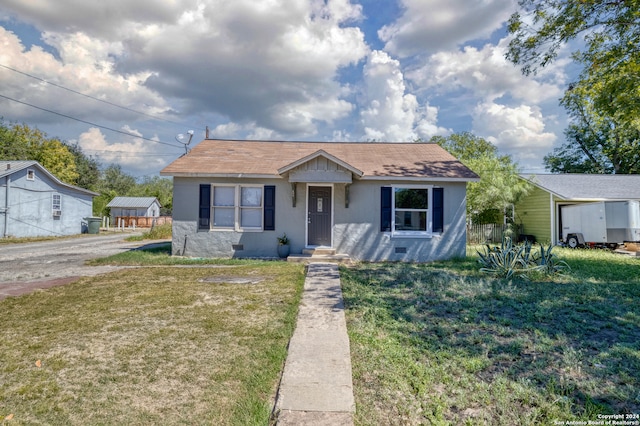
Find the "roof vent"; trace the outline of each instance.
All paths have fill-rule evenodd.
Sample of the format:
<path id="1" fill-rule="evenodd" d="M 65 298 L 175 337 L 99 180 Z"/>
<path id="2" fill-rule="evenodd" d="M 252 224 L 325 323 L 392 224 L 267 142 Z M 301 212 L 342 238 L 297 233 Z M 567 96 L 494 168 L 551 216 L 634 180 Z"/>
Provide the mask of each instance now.
<path id="1" fill-rule="evenodd" d="M 6 170 L 10 170 L 11 169 L 11 165 L 12 164 L 8 163 L 6 165 Z"/>

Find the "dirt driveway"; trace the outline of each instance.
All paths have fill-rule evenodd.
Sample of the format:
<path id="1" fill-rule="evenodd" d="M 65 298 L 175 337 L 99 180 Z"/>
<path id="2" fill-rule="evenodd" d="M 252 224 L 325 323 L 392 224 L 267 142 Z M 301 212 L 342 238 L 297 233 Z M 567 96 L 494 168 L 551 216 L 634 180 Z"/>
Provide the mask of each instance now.
<path id="1" fill-rule="evenodd" d="M 148 245 L 150 241 L 138 242 L 127 242 L 123 239 L 131 234 L 113 234 L 99 235 L 85 235 L 81 237 L 41 242 L 13 244 L 0 244 L 0 299 L 10 296 L 23 294 L 38 289 L 60 285 L 73 281 L 82 276 L 91 276 L 113 271 L 122 268 L 114 266 L 85 266 L 85 261 L 93 258 L 104 257 Z"/>

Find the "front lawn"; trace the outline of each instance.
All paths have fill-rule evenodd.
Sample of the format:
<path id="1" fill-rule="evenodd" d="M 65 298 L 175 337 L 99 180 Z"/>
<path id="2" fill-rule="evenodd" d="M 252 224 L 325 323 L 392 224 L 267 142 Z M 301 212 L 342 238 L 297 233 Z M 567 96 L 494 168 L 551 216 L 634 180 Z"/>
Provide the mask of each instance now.
<path id="1" fill-rule="evenodd" d="M 567 250 L 553 248 L 572 267 L 571 275 L 544 282 L 504 281 L 479 274 L 474 254 L 466 259 L 430 264 L 362 264 L 352 268 L 340 268 L 350 338 L 357 409 L 356 425 L 395 424 L 400 425 L 437 424 L 538 425 L 571 420 L 598 421 L 598 414 L 640 413 L 640 260 L 597 250 Z"/>
<path id="2" fill-rule="evenodd" d="M 190 268 L 165 266 L 128 269 L 0 302 L 0 423 L 15 424 L 182 424 L 267 425 L 289 339 L 293 331 L 304 279 L 304 266 L 282 262 L 238 262 L 234 265 Z"/>

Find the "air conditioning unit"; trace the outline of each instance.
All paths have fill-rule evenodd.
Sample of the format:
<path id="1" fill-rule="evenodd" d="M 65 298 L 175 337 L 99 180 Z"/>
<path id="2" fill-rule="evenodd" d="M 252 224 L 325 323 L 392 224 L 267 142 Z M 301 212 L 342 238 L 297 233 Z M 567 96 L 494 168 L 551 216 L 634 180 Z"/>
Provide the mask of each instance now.
<path id="1" fill-rule="evenodd" d="M 53 215 L 54 217 L 58 217 L 61 216 L 62 211 L 60 210 L 53 210 Z"/>

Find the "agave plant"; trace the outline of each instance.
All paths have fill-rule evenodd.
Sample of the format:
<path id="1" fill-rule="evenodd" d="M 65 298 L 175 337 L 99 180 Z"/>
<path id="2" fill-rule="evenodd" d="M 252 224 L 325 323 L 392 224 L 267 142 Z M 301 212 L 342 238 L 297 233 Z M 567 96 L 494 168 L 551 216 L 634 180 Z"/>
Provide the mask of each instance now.
<path id="1" fill-rule="evenodd" d="M 551 275 L 564 272 L 565 270 L 570 269 L 567 263 L 558 259 L 556 255 L 552 251 L 553 246 L 549 245 L 547 249 L 541 244 L 539 253 L 532 249 L 532 242 L 526 241 L 521 245 L 514 245 L 510 237 L 504 237 L 500 246 L 493 246 L 485 245 L 484 252 L 478 251 L 480 267 L 480 271 L 492 274 L 501 277 L 509 279 L 515 275 L 522 278 L 527 279 L 529 274 L 535 271 L 539 271 L 545 274 Z"/>
<path id="2" fill-rule="evenodd" d="M 522 277 L 526 276 L 526 272 L 528 268 L 528 260 L 531 246 L 521 245 L 523 246 L 513 245 L 511 238 L 505 237 L 502 241 L 501 246 L 493 246 L 485 245 L 485 252 L 477 252 L 480 258 L 479 261 L 482 267 L 480 271 L 485 272 L 508 279 L 515 275 Z"/>
<path id="3" fill-rule="evenodd" d="M 536 267 L 534 268 L 546 274 L 551 275 L 562 273 L 570 269 L 569 265 L 565 261 L 559 260 L 555 253 L 552 253 L 553 245 L 550 244 L 546 249 L 544 245 L 540 245 L 540 251 L 533 256 Z"/>

